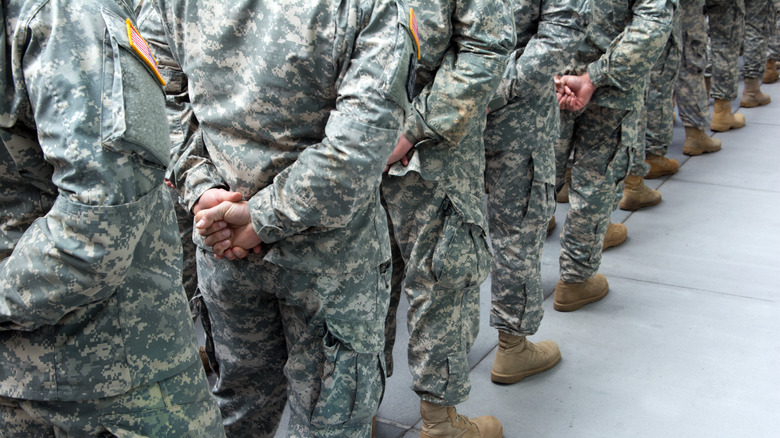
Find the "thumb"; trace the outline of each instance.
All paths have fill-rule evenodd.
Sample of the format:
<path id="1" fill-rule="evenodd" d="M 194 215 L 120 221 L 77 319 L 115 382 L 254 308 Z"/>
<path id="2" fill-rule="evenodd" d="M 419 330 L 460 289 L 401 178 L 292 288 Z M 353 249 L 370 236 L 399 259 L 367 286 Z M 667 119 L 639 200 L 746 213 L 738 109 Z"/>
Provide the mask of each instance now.
<path id="1" fill-rule="evenodd" d="M 215 222 L 223 219 L 231 204 L 230 202 L 223 202 L 212 208 L 201 210 L 195 216 L 195 226 L 199 229 L 205 229 L 209 227 Z"/>

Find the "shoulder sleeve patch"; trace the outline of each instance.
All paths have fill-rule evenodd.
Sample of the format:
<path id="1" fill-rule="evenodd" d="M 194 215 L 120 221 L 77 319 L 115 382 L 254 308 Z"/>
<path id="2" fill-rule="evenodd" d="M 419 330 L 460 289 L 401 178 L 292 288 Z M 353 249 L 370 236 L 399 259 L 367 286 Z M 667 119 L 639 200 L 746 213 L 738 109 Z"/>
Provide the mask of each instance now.
<path id="1" fill-rule="evenodd" d="M 419 41 L 418 27 L 417 20 L 414 11 L 410 7 L 410 16 L 409 27 L 411 31 L 415 43 L 416 53 L 416 59 L 420 59 L 421 55 L 420 40 Z"/>
<path id="2" fill-rule="evenodd" d="M 126 19 L 126 23 L 129 43 L 132 48 L 152 70 L 160 83 L 165 87 L 166 83 L 159 70 L 156 60 L 152 54 L 145 40 L 131 23 L 130 19 Z"/>

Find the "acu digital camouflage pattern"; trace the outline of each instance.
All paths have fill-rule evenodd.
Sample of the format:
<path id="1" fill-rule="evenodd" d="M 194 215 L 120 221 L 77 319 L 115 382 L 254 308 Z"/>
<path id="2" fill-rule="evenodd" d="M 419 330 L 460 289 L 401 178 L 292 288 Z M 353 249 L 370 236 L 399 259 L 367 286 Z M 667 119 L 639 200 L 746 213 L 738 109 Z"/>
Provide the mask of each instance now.
<path id="1" fill-rule="evenodd" d="M 675 99 L 678 109 L 678 114 L 684 125 L 702 130 L 709 129 L 711 118 L 709 106 L 709 98 L 706 91 L 704 79 L 704 74 L 707 64 L 707 41 L 708 41 L 706 20 L 703 12 L 704 0 L 680 0 L 682 39 L 682 51 L 678 78 L 675 84 Z"/>
<path id="2" fill-rule="evenodd" d="M 513 335 L 532 335 L 538 330 L 543 314 L 543 293 L 541 281 L 541 255 L 548 222 L 555 212 L 554 184 L 555 172 L 554 145 L 560 131 L 560 114 L 552 78 L 568 66 L 584 37 L 589 13 L 589 0 L 513 0 L 513 5 L 517 43 L 491 107 L 484 136 L 486 155 L 485 181 L 488 194 L 487 213 L 494 255 L 491 277 L 492 287 L 491 326 Z"/>
<path id="3" fill-rule="evenodd" d="M 640 121 L 639 140 L 644 142 L 644 154 L 666 155 L 673 140 L 674 110 L 674 91 L 680 66 L 682 49 L 682 8 L 678 7 L 675 11 L 673 18 L 673 28 L 664 50 L 659 57 L 649 75 L 643 117 Z M 644 165 L 644 156 L 634 162 L 634 167 L 639 163 Z M 649 169 L 649 165 L 645 172 L 635 175 L 645 175 Z"/>
<path id="4" fill-rule="evenodd" d="M 126 2 L 3 1 L 0 85 L 3 91 L 0 109 L 2 220 L 0 227 L 0 396 L 4 407 L 28 401 L 28 413 L 55 409 L 64 422 L 79 422 L 84 411 L 113 402 L 125 402 L 134 392 L 167 380 L 180 382 L 170 389 L 190 394 L 205 403 L 189 407 L 185 416 L 198 428 L 194 435 L 218 436 L 221 432 L 204 426 L 217 423 L 216 407 L 206 393 L 202 368 L 184 378 L 183 371 L 198 364 L 195 338 L 181 285 L 180 246 L 172 205 L 162 183 L 168 160 L 168 136 L 162 88 L 151 69 L 129 45 L 127 20 L 133 23 L 132 7 Z M 133 420 L 140 427 L 161 423 L 176 407 Z M 133 400 L 139 411 L 154 406 L 154 401 L 142 396 Z M 14 426 L 0 430 L 34 434 Z"/>
<path id="5" fill-rule="evenodd" d="M 710 94 L 712 98 L 730 101 L 738 98 L 738 83 L 739 77 L 738 60 L 743 39 L 745 8 L 744 0 L 706 0 L 705 9 L 709 24 L 708 33 L 710 39 L 712 71 Z"/>
<path id="6" fill-rule="evenodd" d="M 743 68 L 742 72 L 744 78 L 759 79 L 763 77 L 766 68 L 767 52 L 767 46 L 772 27 L 774 27 L 776 23 L 771 0 L 744 0 L 745 6 L 745 17 L 743 63 Z"/>
<path id="7" fill-rule="evenodd" d="M 396 163 L 384 179 L 382 189 L 397 251 L 393 258 L 393 305 L 404 288 L 410 304 L 407 320 L 410 336 L 408 355 L 413 378 L 412 389 L 424 400 L 442 405 L 455 405 L 467 400 L 470 389 L 467 356 L 479 327 L 479 286 L 488 275 L 491 258 L 485 235 L 486 223 L 483 208 L 484 178 L 484 146 L 482 138 L 487 105 L 497 86 L 515 40 L 510 4 L 507 0 L 413 0 L 408 3 L 417 16 L 422 57 L 418 62 L 415 90 L 414 110 L 402 132 L 414 146 L 409 167 Z M 397 307 L 390 307 L 386 331 L 394 333 Z M 385 358 L 391 358 L 393 334 L 389 334 Z"/>
<path id="8" fill-rule="evenodd" d="M 119 396 L 74 402 L 7 399 L 0 398 L 0 424 L 3 428 L 0 432 L 0 436 L 7 438 L 107 436 L 126 437 L 200 437 L 207 438 L 224 437 L 224 432 L 217 406 L 208 390 L 208 383 L 201 364 L 198 360 L 182 372 L 159 382 L 143 385 Z"/>
<path id="9" fill-rule="evenodd" d="M 644 102 L 644 91 L 647 75 L 665 46 L 672 28 L 672 16 L 677 4 L 676 0 L 638 0 L 620 4 L 606 0 L 593 0 L 592 21 L 588 26 L 586 40 L 578 51 L 576 71 L 588 71 L 596 90 L 589 104 L 579 112 L 562 111 L 560 138 L 556 146 L 556 184 L 563 184 L 567 161 L 573 152 L 573 161 L 569 191 L 570 208 L 561 235 L 560 273 L 563 282 L 582 282 L 596 273 L 600 264 L 603 241 L 611 214 L 616 204 L 616 195 L 631 165 L 633 149 L 637 148 L 639 111 Z"/>
<path id="10" fill-rule="evenodd" d="M 780 0 L 773 2 L 773 16 L 775 17 L 771 28 L 770 37 L 768 44 L 768 59 L 777 61 L 780 60 Z"/>
<path id="11" fill-rule="evenodd" d="M 365 437 L 370 435 L 370 422 L 383 393 L 382 330 L 389 292 L 389 282 L 376 280 L 390 256 L 386 218 L 379 202 L 378 189 L 383 168 L 399 136 L 399 129 L 409 106 L 406 85 L 413 59 L 408 7 L 401 1 L 312 2 L 288 0 L 273 2 L 247 1 L 227 3 L 171 1 L 157 1 L 175 65 L 162 67 L 180 70 L 187 79 L 187 93 L 169 89 L 171 107 L 198 121 L 188 122 L 178 159 L 171 175 L 189 209 L 208 188 L 224 188 L 242 193 L 249 202 L 253 225 L 263 243 L 263 252 L 240 261 L 215 260 L 200 241 L 198 277 L 211 322 L 217 380 L 213 392 L 219 403 L 228 436 L 273 436 L 286 400 L 292 406 L 288 437 Z M 180 107 L 178 99 L 188 95 L 193 99 Z"/>

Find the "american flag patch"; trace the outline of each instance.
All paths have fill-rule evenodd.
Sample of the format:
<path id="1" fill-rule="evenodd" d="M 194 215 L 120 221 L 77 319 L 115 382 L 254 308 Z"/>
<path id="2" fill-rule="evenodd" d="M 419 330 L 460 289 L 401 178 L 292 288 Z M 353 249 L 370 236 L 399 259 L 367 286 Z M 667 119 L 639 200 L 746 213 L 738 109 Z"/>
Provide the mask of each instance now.
<path id="1" fill-rule="evenodd" d="M 166 83 L 159 71 L 157 63 L 146 42 L 137 30 L 128 18 L 126 22 L 129 43 L 133 49 L 144 61 L 152 70 L 160 83 L 164 86 Z"/>
<path id="2" fill-rule="evenodd" d="M 418 31 L 418 26 L 416 17 L 414 13 L 413 9 L 410 8 L 410 20 L 409 25 L 415 42 L 417 59 L 420 59 L 421 55 L 420 43 Z"/>

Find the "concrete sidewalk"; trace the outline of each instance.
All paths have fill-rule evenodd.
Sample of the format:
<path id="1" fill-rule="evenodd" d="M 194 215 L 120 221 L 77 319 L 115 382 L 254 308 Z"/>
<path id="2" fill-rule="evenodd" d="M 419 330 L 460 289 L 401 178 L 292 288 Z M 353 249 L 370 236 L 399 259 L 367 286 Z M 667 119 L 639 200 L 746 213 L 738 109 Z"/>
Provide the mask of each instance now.
<path id="1" fill-rule="evenodd" d="M 513 385 L 493 385 L 489 377 L 497 343 L 497 332 L 489 326 L 490 279 L 481 288 L 482 314 L 480 335 L 469 357 L 473 390 L 469 400 L 457 408 L 467 416 L 494 415 L 503 423 L 505 437 L 767 437 L 780 435 L 780 161 L 780 83 L 761 86 L 774 100 L 766 107 L 737 110 L 748 118 L 746 128 L 714 135 L 724 143 L 721 152 L 689 158 L 681 153 L 685 130 L 677 120 L 674 141 L 668 156 L 681 162 L 678 174 L 645 183 L 662 191 L 662 204 L 633 213 L 617 210 L 611 220 L 627 224 L 628 242 L 605 252 L 600 270 L 610 281 L 610 294 L 601 301 L 570 313 L 553 311 L 551 295 L 558 280 L 559 226 L 564 222 L 568 204 L 558 204 L 556 231 L 547 239 L 543 261 L 543 282 L 546 294 L 544 321 L 532 340 L 552 339 L 560 344 L 563 359 L 556 368 Z M 376 438 L 417 438 L 420 433 L 419 398 L 409 389 L 411 381 L 406 358 L 406 302 L 404 298 L 398 313 L 398 338 L 395 350 L 395 375 L 388 380 L 386 393 L 378 414 Z M 276 436 L 285 437 L 284 423 Z"/>

